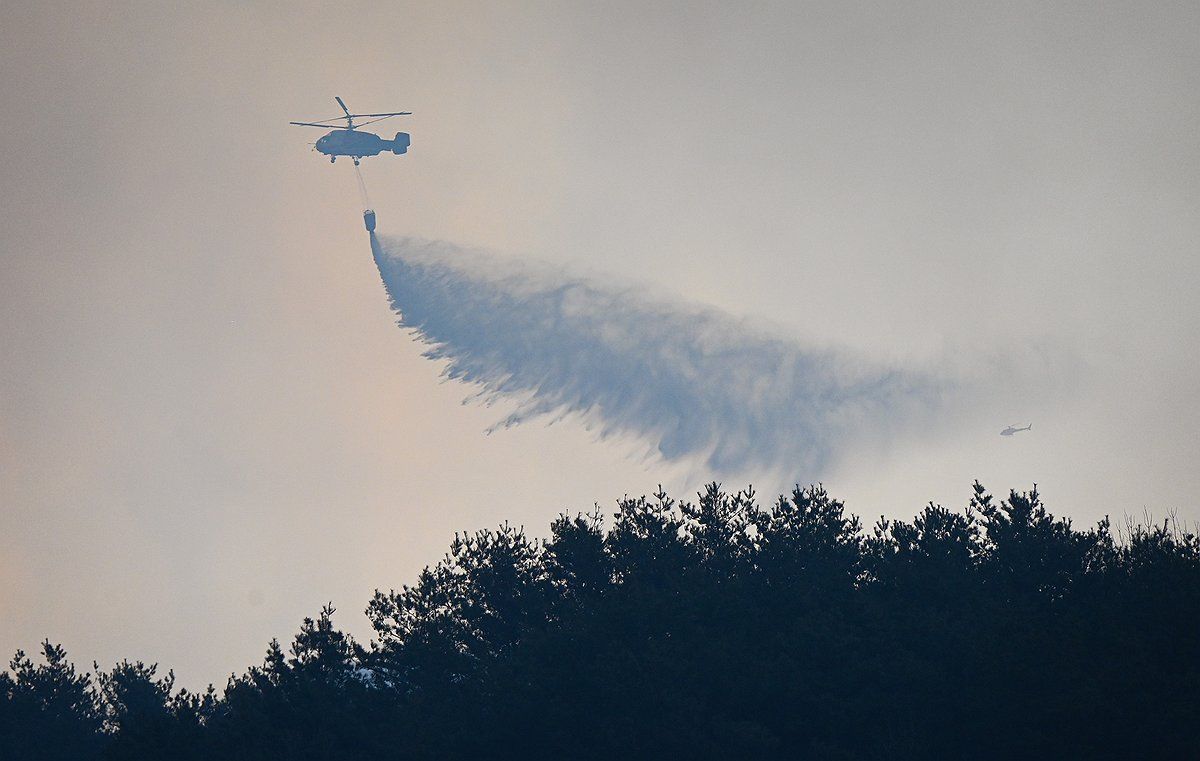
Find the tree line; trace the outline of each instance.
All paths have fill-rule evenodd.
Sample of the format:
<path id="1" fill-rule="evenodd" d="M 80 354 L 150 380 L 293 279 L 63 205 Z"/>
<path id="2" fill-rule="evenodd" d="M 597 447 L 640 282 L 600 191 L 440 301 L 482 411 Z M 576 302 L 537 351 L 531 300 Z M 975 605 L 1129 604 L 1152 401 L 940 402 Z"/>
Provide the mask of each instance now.
<path id="1" fill-rule="evenodd" d="M 137 661 L 79 672 L 60 646 L 45 642 L 36 660 L 19 651 L 0 677 L 0 759 L 146 759 L 785 758 L 790 759 L 1197 758 L 1200 749 L 1200 539 L 1172 522 L 1078 528 L 1046 511 L 1036 488 L 997 500 L 977 482 L 965 511 L 929 504 L 911 522 L 880 519 L 869 531 L 820 485 L 799 489 L 763 507 L 752 490 L 731 492 L 711 483 L 691 502 L 661 494 L 621 500 L 609 522 L 598 512 L 558 516 L 544 541 L 510 525 L 456 536 L 445 556 L 408 586 L 376 593 L 365 609 L 375 634 L 363 644 L 335 628 L 329 606 L 303 623 L 288 647 L 271 641 L 262 663 L 230 678 L 222 691 L 178 689 L 173 674 Z"/>

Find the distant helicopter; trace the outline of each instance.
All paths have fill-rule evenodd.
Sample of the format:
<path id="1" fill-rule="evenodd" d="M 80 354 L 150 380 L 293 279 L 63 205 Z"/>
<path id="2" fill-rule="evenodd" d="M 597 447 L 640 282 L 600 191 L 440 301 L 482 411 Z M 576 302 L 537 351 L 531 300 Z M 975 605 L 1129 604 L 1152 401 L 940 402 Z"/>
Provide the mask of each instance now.
<path id="1" fill-rule="evenodd" d="M 1000 435 L 1005 436 L 1011 436 L 1018 432 L 1031 430 L 1032 425 L 1031 423 L 1025 427 L 1015 427 L 1010 425 L 1000 432 Z"/>
<path id="2" fill-rule="evenodd" d="M 359 165 L 361 158 L 378 155 L 386 149 L 397 155 L 406 153 L 411 142 L 409 133 L 398 132 L 393 140 L 387 140 L 373 133 L 358 131 L 361 127 L 391 117 L 411 114 L 411 112 L 400 112 L 369 114 L 351 114 L 341 98 L 335 95 L 335 99 L 344 112 L 344 116 L 334 117 L 316 122 L 288 122 L 293 125 L 316 127 L 333 130 L 314 142 L 314 150 L 329 156 L 332 164 L 338 156 L 350 156 L 355 166 Z M 345 126 L 323 123 L 345 120 Z M 353 123 L 356 118 L 372 119 L 360 124 Z"/>

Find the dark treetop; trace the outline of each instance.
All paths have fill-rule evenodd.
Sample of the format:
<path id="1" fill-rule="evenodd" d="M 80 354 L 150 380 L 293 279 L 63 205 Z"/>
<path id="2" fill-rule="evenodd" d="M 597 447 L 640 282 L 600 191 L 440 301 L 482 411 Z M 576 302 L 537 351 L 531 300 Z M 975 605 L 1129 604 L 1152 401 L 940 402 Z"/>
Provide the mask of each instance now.
<path id="1" fill-rule="evenodd" d="M 819 486 L 801 489 L 763 509 L 750 492 L 726 493 L 713 483 L 693 502 L 678 503 L 664 494 L 621 501 L 609 527 L 597 513 L 558 517 L 544 542 L 508 525 L 455 538 L 445 558 L 398 591 L 378 592 L 366 608 L 376 636 L 364 647 L 333 627 L 331 606 L 304 622 L 287 651 L 272 641 L 262 664 L 230 678 L 223 694 L 176 689 L 173 675 L 136 661 L 81 675 L 59 647 L 44 642 L 39 662 L 19 652 L 0 678 L 0 758 L 142 759 L 775 758 L 853 759 L 936 758 L 1197 758 L 1200 711 L 1200 541 L 1170 522 L 1111 531 L 1107 520 L 1084 532 L 1046 512 L 1035 489 L 997 502 L 978 485 L 964 513 L 929 505 L 911 522 L 881 520 L 870 533 Z"/>

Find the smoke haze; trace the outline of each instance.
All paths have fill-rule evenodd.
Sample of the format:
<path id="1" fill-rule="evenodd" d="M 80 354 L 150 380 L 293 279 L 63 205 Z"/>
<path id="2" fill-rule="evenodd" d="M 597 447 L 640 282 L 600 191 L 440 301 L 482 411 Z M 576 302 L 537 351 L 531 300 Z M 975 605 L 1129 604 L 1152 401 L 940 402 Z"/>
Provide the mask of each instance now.
<path id="1" fill-rule="evenodd" d="M 356 609 L 378 587 L 400 586 L 437 559 L 454 532 L 511 522 L 544 527 L 553 515 L 664 487 L 682 495 L 715 478 L 765 494 L 818 477 L 859 515 L 909 518 L 928 500 L 961 507 L 975 478 L 997 492 L 1033 485 L 1076 523 L 1175 510 L 1192 526 L 1200 519 L 1200 351 L 1200 140 L 1199 3 L 642 3 L 374 3 L 369 24 L 347 24 L 345 4 L 170 3 L 45 2 L 5 4 L 0 34 L 5 155 L 0 228 L 0 656 L 60 637 L 79 664 L 132 658 L 174 666 L 180 684 L 201 688 L 262 657 L 263 646 L 333 600 L 342 622 L 370 631 Z M 453 358 L 429 362 L 393 318 L 367 253 L 353 164 L 309 152 L 313 133 L 285 122 L 328 112 L 335 94 L 368 111 L 410 110 L 411 151 L 365 161 L 361 169 L 384 231 L 545 259 L 573 271 L 604 270 L 588 283 L 650 320 L 622 319 L 640 341 L 680 344 L 656 314 L 662 287 L 725 312 L 706 322 L 812 358 L 822 354 L 878 379 L 894 369 L 916 392 L 845 403 L 850 420 L 828 429 L 769 398 L 750 394 L 730 412 L 715 406 L 737 394 L 685 376 L 715 362 L 620 353 L 640 374 L 604 366 L 588 352 L 538 346 L 575 376 L 546 383 L 512 356 L 511 314 L 467 314 L 479 290 L 447 295 L 396 280 L 402 261 L 385 266 L 406 316 L 442 331 L 462 368 L 523 373 L 494 407 L 459 405 L 469 386 L 432 382 Z M 527 425 L 485 438 L 484 429 L 553 390 L 590 410 L 592 425 Z M 831 462 L 817 475 L 786 461 L 781 472 L 718 473 L 705 465 L 709 435 L 757 463 L 823 451 Z M 671 425 L 701 430 L 679 463 L 639 455 Z M 648 418 L 632 404 L 662 387 L 667 372 L 691 394 Z M 769 358 L 726 366 L 764 380 L 768 393 L 802 386 L 770 377 Z M 646 291 L 615 286 L 609 274 L 647 284 Z M 1001 438 L 1003 426 L 1032 424 L 1033 432 Z M 596 442 L 604 423 L 630 433 Z M 474 332 L 448 330 L 458 313 Z M 691 330 L 691 311 L 670 309 Z"/>

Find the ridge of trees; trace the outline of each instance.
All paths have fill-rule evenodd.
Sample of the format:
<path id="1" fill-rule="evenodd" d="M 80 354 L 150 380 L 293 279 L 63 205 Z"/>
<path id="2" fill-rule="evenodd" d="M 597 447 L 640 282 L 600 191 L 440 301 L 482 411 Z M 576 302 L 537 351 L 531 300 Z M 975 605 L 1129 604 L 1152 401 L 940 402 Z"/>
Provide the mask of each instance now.
<path id="1" fill-rule="evenodd" d="M 366 610 L 375 635 L 364 645 L 334 627 L 332 605 L 304 621 L 288 648 L 271 641 L 262 664 L 230 678 L 223 692 L 177 690 L 173 673 L 136 661 L 80 674 L 59 645 L 43 642 L 39 663 L 19 651 L 0 677 L 0 757 L 25 759 L 532 758 L 1179 758 L 1196 757 L 1200 714 L 1200 539 L 1171 521 L 1113 529 L 1107 519 L 1084 531 L 1046 511 L 1036 488 L 997 501 L 977 482 L 964 512 L 929 504 L 910 522 L 880 519 L 869 531 L 820 485 L 798 489 L 763 508 L 752 490 L 729 493 L 714 482 L 690 502 L 665 495 L 621 499 L 609 527 L 599 512 L 558 516 L 544 541 L 510 525 L 456 536 L 446 555 L 409 585 L 375 593 Z"/>

